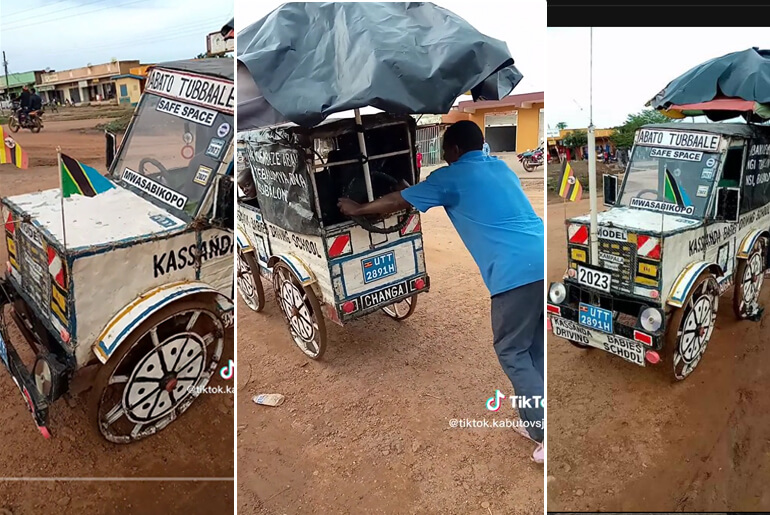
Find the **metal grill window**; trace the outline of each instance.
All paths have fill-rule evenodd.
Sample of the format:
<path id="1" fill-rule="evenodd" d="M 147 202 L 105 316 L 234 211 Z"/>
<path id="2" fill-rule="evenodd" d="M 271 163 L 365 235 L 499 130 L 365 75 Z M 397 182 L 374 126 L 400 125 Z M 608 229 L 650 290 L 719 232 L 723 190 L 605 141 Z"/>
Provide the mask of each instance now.
<path id="1" fill-rule="evenodd" d="M 612 276 L 611 285 L 613 289 L 627 293 L 633 293 L 633 285 L 637 263 L 637 252 L 636 245 L 630 242 L 623 242 L 599 238 L 599 262 L 601 267 L 610 271 Z"/>

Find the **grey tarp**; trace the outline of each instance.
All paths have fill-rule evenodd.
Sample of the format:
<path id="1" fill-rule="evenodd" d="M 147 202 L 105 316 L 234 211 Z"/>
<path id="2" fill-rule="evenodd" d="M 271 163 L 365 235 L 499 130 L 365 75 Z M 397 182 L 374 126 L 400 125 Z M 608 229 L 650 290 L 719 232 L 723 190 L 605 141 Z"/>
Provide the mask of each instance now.
<path id="1" fill-rule="evenodd" d="M 738 98 L 763 104 L 770 103 L 770 50 L 761 50 L 755 47 L 743 51 L 731 53 L 705 62 L 691 69 L 672 81 L 648 103 L 657 109 L 665 109 L 672 105 L 692 104 L 713 100 L 718 97 Z"/>
<path id="2" fill-rule="evenodd" d="M 243 130 L 277 123 L 282 119 L 307 127 L 314 126 L 333 113 L 370 106 L 396 114 L 435 114 L 448 112 L 459 95 L 471 91 L 474 99 L 497 100 L 509 94 L 522 78 L 504 42 L 483 35 L 456 14 L 430 3 L 291 3 L 283 5 L 237 34 L 237 57 L 253 78 L 250 95 L 242 93 L 239 69 L 238 129 Z"/>

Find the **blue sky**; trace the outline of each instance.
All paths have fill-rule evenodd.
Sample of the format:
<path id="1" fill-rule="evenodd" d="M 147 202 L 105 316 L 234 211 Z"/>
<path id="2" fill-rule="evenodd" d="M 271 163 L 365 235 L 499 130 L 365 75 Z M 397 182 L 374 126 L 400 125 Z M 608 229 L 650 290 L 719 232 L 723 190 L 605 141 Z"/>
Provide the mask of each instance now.
<path id="1" fill-rule="evenodd" d="M 217 30 L 233 17 L 233 1 L 202 0 L 0 0 L 0 49 L 5 51 L 11 73 L 47 69 L 64 70 L 94 64 L 108 62 L 113 58 L 124 60 L 136 59 L 148 63 L 195 57 L 206 50 L 206 34 Z"/>
<path id="2" fill-rule="evenodd" d="M 770 48 L 770 31 L 766 28 L 625 28 L 593 28 L 593 117 L 596 128 L 607 128 L 623 124 L 628 115 L 645 109 L 644 104 L 674 79 L 691 68 L 712 58 L 753 47 Z M 548 83 L 546 93 L 546 120 L 550 128 L 563 121 L 571 128 L 587 128 L 589 121 L 590 93 L 589 88 L 589 28 L 547 28 L 548 60 Z"/>

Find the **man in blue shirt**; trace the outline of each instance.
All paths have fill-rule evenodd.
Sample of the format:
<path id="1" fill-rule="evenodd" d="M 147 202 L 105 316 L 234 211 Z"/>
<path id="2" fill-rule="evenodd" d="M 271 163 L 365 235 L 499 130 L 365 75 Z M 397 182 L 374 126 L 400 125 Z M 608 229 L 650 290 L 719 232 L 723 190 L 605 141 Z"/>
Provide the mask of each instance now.
<path id="1" fill-rule="evenodd" d="M 414 207 L 424 212 L 433 207 L 442 205 L 477 265 L 492 298 L 492 320 L 495 352 L 518 397 L 516 404 L 527 431 L 517 431 L 538 443 L 532 459 L 539 462 L 543 461 L 544 330 L 544 222 L 537 216 L 522 189 L 518 178 L 502 160 L 485 155 L 482 150 L 484 142 L 482 130 L 472 121 L 460 121 L 449 127 L 445 133 L 443 143 L 444 160 L 450 165 L 436 170 L 423 181 L 401 191 L 393 192 L 365 205 L 341 197 L 338 206 L 347 216 L 382 215 Z"/>

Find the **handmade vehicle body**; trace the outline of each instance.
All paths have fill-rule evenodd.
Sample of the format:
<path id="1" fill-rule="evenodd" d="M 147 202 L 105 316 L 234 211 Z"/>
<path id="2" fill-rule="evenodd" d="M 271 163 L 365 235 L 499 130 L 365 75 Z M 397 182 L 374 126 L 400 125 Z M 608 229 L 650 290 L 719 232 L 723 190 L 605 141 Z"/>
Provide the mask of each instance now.
<path id="1" fill-rule="evenodd" d="M 770 127 L 727 123 L 694 124 L 674 123 L 646 126 L 639 130 L 617 199 L 610 209 L 598 214 L 598 255 L 595 262 L 591 258 L 588 215 L 568 220 L 568 268 L 562 283 L 551 283 L 547 308 L 553 333 L 581 347 L 597 347 L 641 366 L 662 362 L 673 369 L 675 379 L 683 379 L 693 371 L 704 354 L 716 322 L 719 298 L 734 285 L 732 296 L 733 310 L 738 319 L 758 319 L 762 312 L 758 300 L 768 262 L 770 235 Z M 614 197 L 614 187 L 605 187 L 605 196 Z"/>
<path id="2" fill-rule="evenodd" d="M 237 231 L 239 266 L 239 291 L 248 305 L 257 312 L 264 306 L 264 294 L 259 275 L 271 281 L 295 342 L 304 353 L 314 359 L 320 358 L 326 346 L 325 318 L 340 325 L 381 309 L 394 319 L 404 319 L 414 312 L 417 293 L 429 291 L 429 280 L 425 266 L 420 216 L 416 211 L 396 213 L 383 220 L 351 220 L 340 213 L 337 204 L 338 197 L 348 197 L 361 202 L 367 202 L 366 182 L 361 161 L 365 159 L 371 171 L 371 185 L 375 198 L 396 190 L 401 182 L 413 184 L 420 180 L 416 170 L 415 121 L 410 117 L 380 114 L 362 117 L 362 125 L 368 157 L 363 158 L 357 137 L 355 120 L 329 120 L 311 129 L 303 129 L 292 124 L 238 133 L 239 158 L 252 172 L 256 194 L 254 198 L 241 197 L 238 202 Z"/>
<path id="3" fill-rule="evenodd" d="M 113 135 L 108 135 L 108 176 L 116 187 L 92 197 L 76 195 L 64 199 L 64 228 L 60 189 L 55 189 L 3 198 L 2 207 L 8 262 L 2 285 L 4 318 L 0 343 L 0 357 L 21 391 L 41 432 L 48 437 L 47 421 L 50 404 L 66 393 L 90 389 L 89 405 L 99 431 L 108 440 L 119 443 L 130 442 L 156 433 L 189 407 L 216 370 L 222 352 L 226 327 L 233 325 L 233 182 L 232 178 L 233 98 L 232 61 L 227 59 L 171 62 L 154 67 L 116 156 Z M 31 348 L 35 364 L 21 360 L 21 344 Z M 12 319 L 24 338 L 9 328 Z"/>

